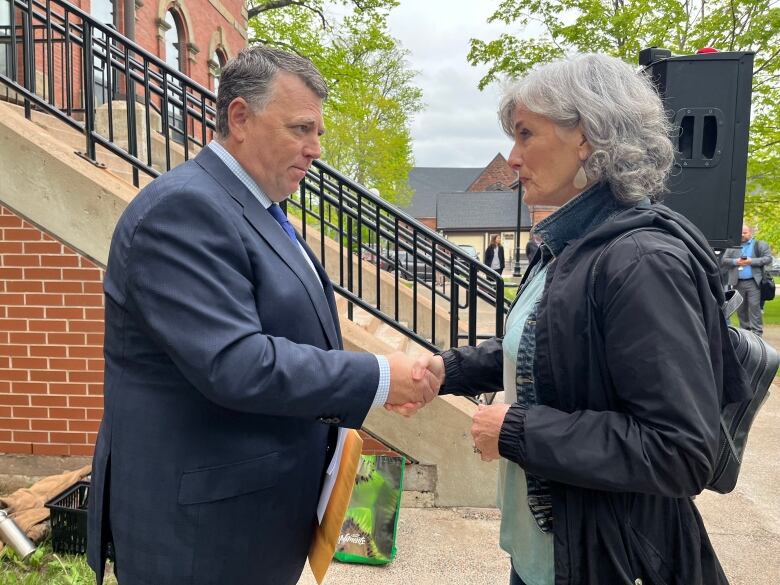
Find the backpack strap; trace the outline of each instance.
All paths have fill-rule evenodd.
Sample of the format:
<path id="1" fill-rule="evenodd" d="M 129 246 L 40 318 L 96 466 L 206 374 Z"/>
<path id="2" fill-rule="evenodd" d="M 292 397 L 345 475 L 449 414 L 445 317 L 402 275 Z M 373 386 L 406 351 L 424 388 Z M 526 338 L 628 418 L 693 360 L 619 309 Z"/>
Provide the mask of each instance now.
<path id="1" fill-rule="evenodd" d="M 626 238 L 633 235 L 638 232 L 643 231 L 655 231 L 667 233 L 657 228 L 645 227 L 641 227 L 630 230 L 619 235 L 605 246 L 601 251 L 594 262 L 591 271 L 591 278 L 588 292 L 588 296 L 591 304 L 594 308 L 598 307 L 595 297 L 596 284 L 599 273 L 601 262 L 605 254 L 616 244 Z"/>
<path id="2" fill-rule="evenodd" d="M 603 257 L 612 247 L 620 241 L 640 231 L 655 231 L 665 233 L 669 233 L 664 230 L 656 228 L 645 227 L 630 230 L 619 235 L 603 248 L 594 262 L 591 273 L 591 280 L 588 294 L 590 302 L 594 308 L 598 306 L 596 302 L 595 295 L 596 284 L 599 273 L 600 264 Z M 738 291 L 732 289 L 725 292 L 725 301 L 721 306 L 721 310 L 724 316 L 727 321 L 736 310 L 742 303 L 743 299 Z"/>
<path id="3" fill-rule="evenodd" d="M 742 303 L 743 299 L 738 291 L 734 289 L 726 291 L 725 295 L 726 299 L 721 308 L 725 318 L 728 320 L 731 316 Z"/>

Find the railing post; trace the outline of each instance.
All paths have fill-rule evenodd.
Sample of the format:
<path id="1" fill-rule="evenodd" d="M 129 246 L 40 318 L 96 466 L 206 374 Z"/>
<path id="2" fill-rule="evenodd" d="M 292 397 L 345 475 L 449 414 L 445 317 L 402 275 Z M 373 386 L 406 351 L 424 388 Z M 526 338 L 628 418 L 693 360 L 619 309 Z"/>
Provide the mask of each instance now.
<path id="1" fill-rule="evenodd" d="M 352 250 L 353 240 L 352 233 L 352 217 L 348 215 L 347 222 L 347 288 L 350 293 L 354 293 L 353 284 L 353 273 Z M 352 302 L 348 303 L 347 316 L 350 321 L 354 321 L 354 310 Z"/>
<path id="2" fill-rule="evenodd" d="M 504 283 L 503 278 L 499 277 L 497 281 L 496 292 L 496 337 L 503 337 L 504 317 Z"/>
<path id="3" fill-rule="evenodd" d="M 451 254 L 450 259 L 450 347 L 459 347 L 459 287 L 455 275 L 455 258 Z"/>
<path id="4" fill-rule="evenodd" d="M 28 1 L 26 8 L 22 13 L 23 19 L 23 60 L 24 86 L 30 93 L 35 94 L 35 67 L 34 63 L 35 55 L 35 49 L 32 19 L 33 15 L 32 2 Z M 31 102 L 26 96 L 24 101 L 25 117 L 31 120 Z"/>
<path id="5" fill-rule="evenodd" d="M 125 68 L 125 85 L 127 118 L 128 128 L 128 148 L 131 155 L 139 159 L 138 154 L 136 118 L 136 113 L 135 109 L 136 99 L 134 84 L 131 73 L 131 60 L 128 46 L 125 46 L 124 54 Z M 137 165 L 132 165 L 133 183 L 136 187 L 140 186 L 139 173 Z M 110 48 L 108 64 L 110 70 Z M 110 46 L 107 40 L 107 48 Z"/>
<path id="6" fill-rule="evenodd" d="M 83 42 L 82 65 L 84 85 L 83 88 L 83 100 L 84 106 L 86 146 L 85 154 L 92 161 L 96 161 L 96 149 L 93 135 L 95 119 L 94 104 L 94 77 L 93 62 L 94 58 L 93 51 L 93 29 L 92 24 L 87 20 L 83 20 Z"/>
<path id="7" fill-rule="evenodd" d="M 472 346 L 476 345 L 477 337 L 476 326 L 477 328 L 477 275 L 476 266 L 471 262 L 469 262 L 469 278 L 468 301 L 468 345 Z"/>
<path id="8" fill-rule="evenodd" d="M 48 77 L 47 82 L 48 102 L 53 105 L 55 104 L 55 79 L 53 47 L 51 17 L 51 0 L 46 0 L 46 23 L 45 27 L 46 33 L 46 47 L 47 73 Z M 12 4 L 12 0 L 8 0 L 9 8 Z"/>

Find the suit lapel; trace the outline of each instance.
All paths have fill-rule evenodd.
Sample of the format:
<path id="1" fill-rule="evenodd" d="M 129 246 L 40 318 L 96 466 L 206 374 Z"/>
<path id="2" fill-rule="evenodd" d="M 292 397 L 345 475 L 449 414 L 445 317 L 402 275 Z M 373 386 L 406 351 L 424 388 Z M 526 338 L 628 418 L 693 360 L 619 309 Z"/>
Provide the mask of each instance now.
<path id="1" fill-rule="evenodd" d="M 304 286 L 313 304 L 329 342 L 333 348 L 340 348 L 339 337 L 334 320 L 331 304 L 319 282 L 299 250 L 277 222 L 233 172 L 208 148 L 204 148 L 194 160 L 219 183 L 233 199 L 242 206 L 245 219 L 269 245 L 279 257 L 296 275 Z M 308 247 L 303 244 L 313 260 L 315 267 L 321 268 Z M 326 289 L 331 284 L 322 270 L 325 277 Z M 332 285 L 330 288 L 332 297 Z"/>
<path id="2" fill-rule="evenodd" d="M 343 349 L 341 333 L 333 285 L 323 266 L 313 252 L 301 235 L 296 230 L 296 234 L 301 245 L 311 260 L 316 269 L 323 286 L 326 298 L 335 330 L 335 334 L 338 341 L 337 349 Z"/>

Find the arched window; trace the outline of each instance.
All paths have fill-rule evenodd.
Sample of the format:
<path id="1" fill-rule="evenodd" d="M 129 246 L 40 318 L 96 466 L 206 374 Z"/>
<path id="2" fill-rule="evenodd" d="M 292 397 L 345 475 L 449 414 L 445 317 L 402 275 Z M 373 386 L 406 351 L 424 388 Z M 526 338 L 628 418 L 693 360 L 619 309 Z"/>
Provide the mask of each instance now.
<path id="1" fill-rule="evenodd" d="M 224 52 L 221 48 L 217 48 L 213 53 L 209 61 L 209 69 L 212 79 L 213 90 L 215 94 L 218 92 L 219 84 L 219 80 L 221 75 L 221 71 L 227 61 L 227 58 Z"/>
<path id="2" fill-rule="evenodd" d="M 111 97 L 111 90 L 108 86 L 108 74 L 109 62 L 107 52 L 107 37 L 99 29 L 93 29 L 93 45 L 94 51 L 93 60 L 94 98 L 96 106 L 106 103 Z M 92 0 L 90 7 L 90 14 L 101 23 L 111 27 L 114 27 L 114 4 L 112 0 Z"/>
<path id="3" fill-rule="evenodd" d="M 7 39 L 11 39 L 11 12 L 12 0 L 0 0 L 0 37 Z M 0 43 L 0 74 L 9 75 L 11 71 L 11 53 L 8 41 Z"/>
<path id="4" fill-rule="evenodd" d="M 165 15 L 165 23 L 167 27 L 164 34 L 165 54 L 165 63 L 174 69 L 186 73 L 184 66 L 186 62 L 186 56 L 184 50 L 186 43 L 183 29 L 180 25 L 181 21 L 178 15 L 172 10 L 168 10 Z M 169 101 L 168 108 L 169 124 L 172 131 L 172 139 L 177 142 L 183 142 L 184 136 L 184 126 L 183 111 L 184 95 L 181 84 L 174 78 L 169 78 Z"/>
<path id="5" fill-rule="evenodd" d="M 168 27 L 164 34 L 165 50 L 165 62 L 170 66 L 179 71 L 183 71 L 184 60 L 182 54 L 183 41 L 180 30 L 179 20 L 172 10 L 168 10 L 165 16 L 165 22 Z"/>

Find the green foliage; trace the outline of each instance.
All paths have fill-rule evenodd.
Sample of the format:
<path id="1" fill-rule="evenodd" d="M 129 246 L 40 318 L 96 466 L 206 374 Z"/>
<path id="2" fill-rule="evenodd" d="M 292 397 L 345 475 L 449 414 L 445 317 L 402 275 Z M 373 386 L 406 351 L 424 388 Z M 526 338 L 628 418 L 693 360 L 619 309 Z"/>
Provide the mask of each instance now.
<path id="1" fill-rule="evenodd" d="M 95 574 L 88 565 L 84 556 L 59 556 L 53 553 L 49 544 L 44 542 L 26 561 L 21 561 L 13 551 L 7 547 L 0 552 L 0 585 L 93 585 L 95 581 Z M 105 580 L 105 585 L 116 585 L 116 580 L 110 571 Z"/>
<path id="2" fill-rule="evenodd" d="M 755 56 L 746 206 L 745 218 L 760 226 L 760 237 L 770 242 L 774 250 L 780 251 L 780 64 L 780 8 L 775 0 L 652 0 L 502 0 L 489 21 L 503 23 L 516 29 L 491 41 L 472 39 L 468 60 L 472 65 L 487 64 L 490 68 L 479 84 L 481 89 L 504 76 L 512 78 L 522 75 L 535 66 L 572 53 L 589 52 L 608 53 L 635 64 L 640 49 L 652 46 L 666 47 L 679 54 L 689 54 L 702 47 L 709 46 L 728 51 L 755 51 Z M 516 35 L 532 24 L 540 25 L 544 33 L 534 38 L 522 39 Z"/>
<path id="3" fill-rule="evenodd" d="M 281 8 L 259 12 L 249 23 L 252 42 L 271 44 L 294 51 L 311 59 L 328 81 L 331 93 L 324 106 L 324 116 L 327 131 L 322 140 L 324 161 L 358 183 L 378 190 L 384 199 L 403 205 L 412 198 L 407 183 L 408 172 L 413 165 L 410 128 L 412 116 L 422 109 L 422 92 L 412 84 L 416 73 L 408 69 L 405 62 L 407 54 L 388 33 L 386 21 L 387 11 L 398 3 L 394 0 L 375 0 L 368 2 L 326 2 L 317 0 L 313 2 L 286 4 Z M 328 10 L 352 5 L 354 10 L 337 18 L 329 16 Z M 255 6 L 270 5 L 274 2 L 264 2 Z"/>

